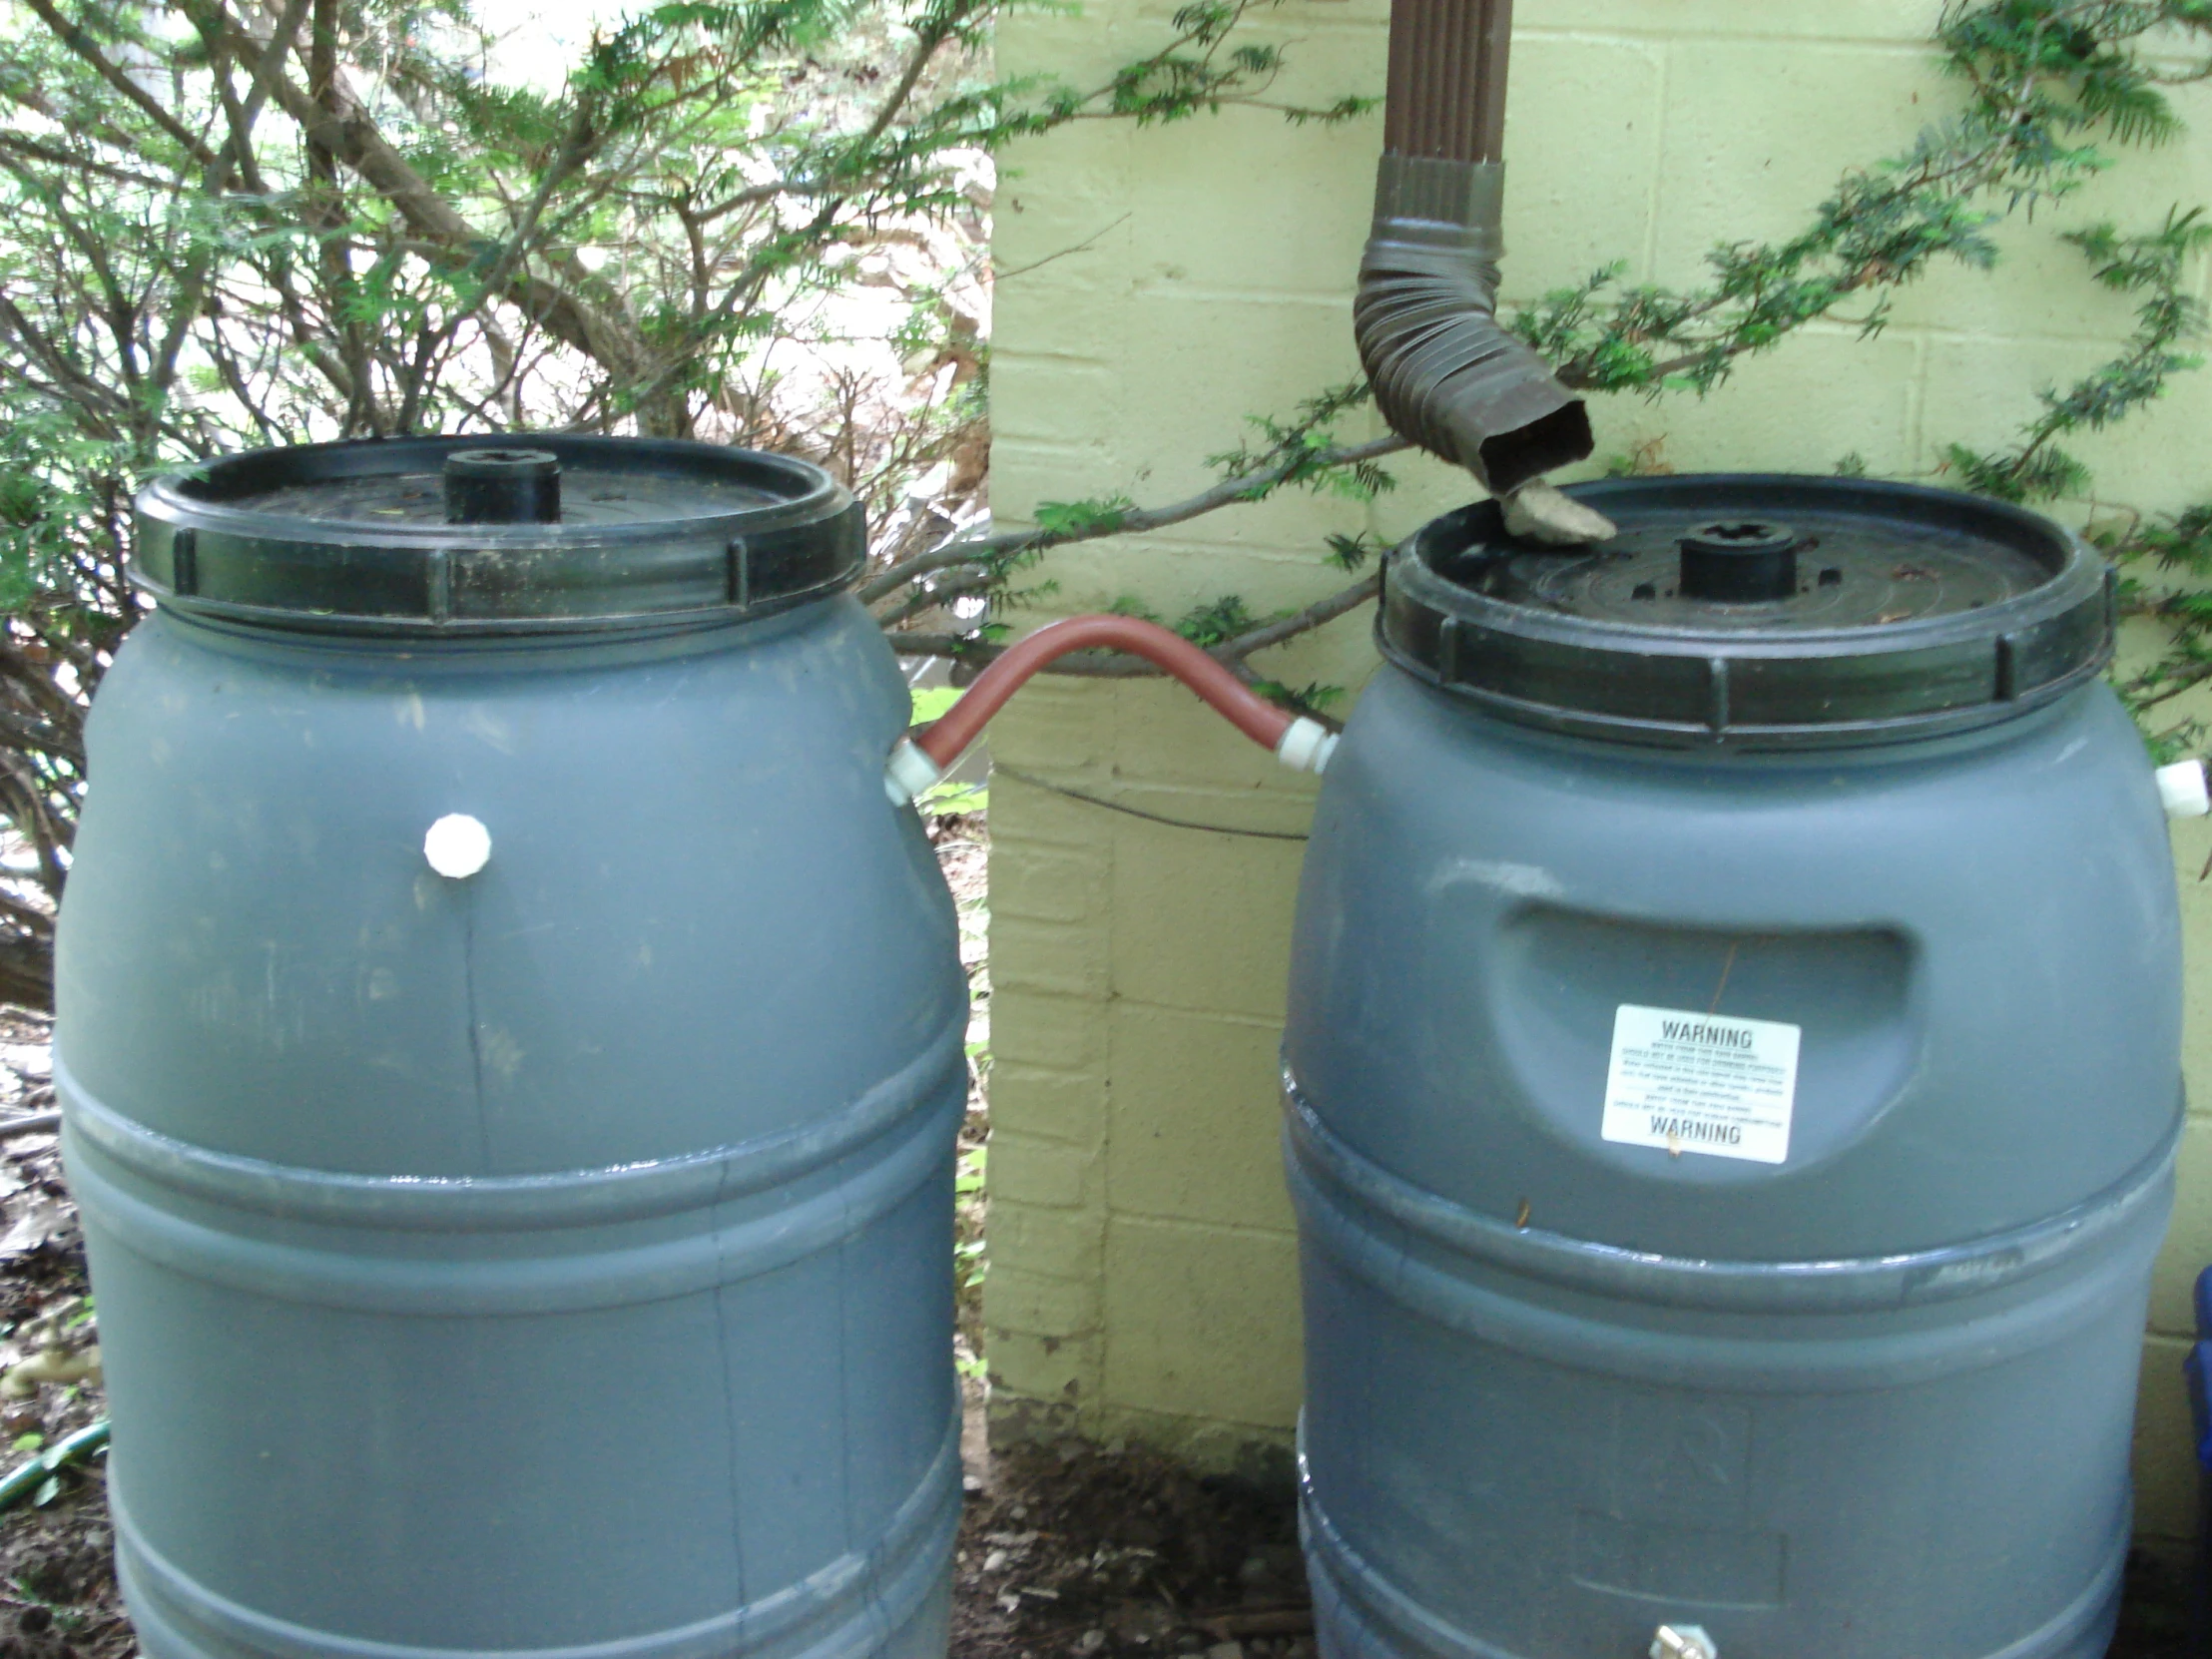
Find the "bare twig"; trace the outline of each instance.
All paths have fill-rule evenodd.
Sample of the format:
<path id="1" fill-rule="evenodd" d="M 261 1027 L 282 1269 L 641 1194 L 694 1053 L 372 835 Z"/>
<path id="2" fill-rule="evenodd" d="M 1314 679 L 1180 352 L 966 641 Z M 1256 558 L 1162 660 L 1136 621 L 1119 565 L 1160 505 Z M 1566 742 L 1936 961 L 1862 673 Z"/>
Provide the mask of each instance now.
<path id="1" fill-rule="evenodd" d="M 1021 555 L 1111 537 L 1143 534 L 1170 527 L 1264 495 L 1295 473 L 1336 470 L 1402 452 L 1411 446 L 1406 440 L 1393 436 L 1314 454 L 1289 457 L 1262 469 L 1224 479 L 1185 500 L 1155 509 L 1134 508 L 1101 518 L 1097 525 L 1060 533 L 1037 529 L 962 537 L 891 566 L 859 585 L 854 594 L 863 603 L 873 604 L 905 584 L 959 564 Z"/>
<path id="2" fill-rule="evenodd" d="M 99 49 L 86 31 L 63 16 L 50 0 L 24 0 L 25 4 L 63 44 L 85 61 L 111 86 L 182 147 L 191 158 L 204 168 L 214 164 L 215 152 L 180 122 Z"/>

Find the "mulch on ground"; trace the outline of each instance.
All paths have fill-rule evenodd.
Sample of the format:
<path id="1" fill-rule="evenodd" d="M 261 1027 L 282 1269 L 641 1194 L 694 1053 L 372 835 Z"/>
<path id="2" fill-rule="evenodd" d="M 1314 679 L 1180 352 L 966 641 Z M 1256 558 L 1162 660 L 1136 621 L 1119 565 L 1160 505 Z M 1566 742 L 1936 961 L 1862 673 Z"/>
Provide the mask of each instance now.
<path id="1" fill-rule="evenodd" d="M 1070 1447 L 1022 1450 L 995 1458 L 990 1493 L 971 1498 L 961 1534 L 953 1647 L 957 1659 L 1134 1659 L 1147 1655 L 1203 1655 L 1205 1659 L 1310 1659 L 1315 1652 L 1305 1578 L 1296 1544 L 1295 1507 L 1289 1492 L 1201 1476 L 1155 1453 Z M 2165 1562 L 2139 1551 L 2130 1559 L 2121 1622 L 2108 1659 L 2199 1659 L 2189 1639 L 2187 1579 Z M 1637 1659 L 1608 1653 L 1562 1659 Z M 1868 1654 L 1864 1659 L 1905 1659 L 1911 1656 Z"/>
<path id="2" fill-rule="evenodd" d="M 1311 1617 L 1291 1495 L 1233 1478 L 1202 1476 L 1156 1452 L 1068 1443 L 1056 1448 L 1026 1447 L 993 1458 L 987 1488 L 970 1495 L 955 1563 L 954 1652 L 964 1659 L 1059 1659 L 1063 1656 L 1205 1654 L 1211 1659 L 1313 1659 Z"/>
<path id="3" fill-rule="evenodd" d="M 0 1654 L 9 1659 L 123 1659 L 137 1650 L 115 1588 L 104 1488 L 97 1459 L 89 1469 L 63 1468 L 0 1518 Z M 97 1325 L 83 1305 L 89 1290 L 75 1208 L 63 1181 L 57 1136 L 49 1133 L 0 1140 L 0 1371 L 27 1357 L 24 1338 L 67 1324 L 73 1346 L 90 1345 Z M 10 1468 L 104 1415 L 105 1404 L 96 1382 L 45 1383 L 25 1398 L 0 1398 L 0 1461 Z M 52 1110 L 49 1023 L 13 1009 L 0 1008 L 0 1120 Z"/>

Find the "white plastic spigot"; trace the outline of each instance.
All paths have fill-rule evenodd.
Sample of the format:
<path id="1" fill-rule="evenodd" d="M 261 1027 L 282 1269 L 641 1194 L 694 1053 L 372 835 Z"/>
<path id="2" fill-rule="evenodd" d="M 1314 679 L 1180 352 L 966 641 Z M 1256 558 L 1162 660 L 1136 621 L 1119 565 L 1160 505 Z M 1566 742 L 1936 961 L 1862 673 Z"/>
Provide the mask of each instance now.
<path id="1" fill-rule="evenodd" d="M 911 740 L 902 738 L 892 749 L 886 761 L 884 784 L 886 795 L 893 805 L 903 807 L 916 801 L 945 777 L 944 770 Z"/>
<path id="2" fill-rule="evenodd" d="M 425 858 L 435 872 L 449 879 L 464 879 L 479 873 L 489 861 L 492 843 L 488 829 L 478 820 L 466 814 L 452 814 L 440 818 L 431 825 L 425 834 L 423 848 Z"/>
<path id="3" fill-rule="evenodd" d="M 1293 722 L 1279 742 L 1275 751 L 1277 758 L 1289 768 L 1319 775 L 1324 773 L 1338 745 L 1339 737 L 1317 721 L 1302 717 Z"/>
<path id="4" fill-rule="evenodd" d="M 2212 816 L 2212 787 L 2208 787 L 2206 764 L 2201 760 L 2193 760 L 2160 769 L 2156 776 L 2161 798 L 2169 819 L 2189 819 Z"/>

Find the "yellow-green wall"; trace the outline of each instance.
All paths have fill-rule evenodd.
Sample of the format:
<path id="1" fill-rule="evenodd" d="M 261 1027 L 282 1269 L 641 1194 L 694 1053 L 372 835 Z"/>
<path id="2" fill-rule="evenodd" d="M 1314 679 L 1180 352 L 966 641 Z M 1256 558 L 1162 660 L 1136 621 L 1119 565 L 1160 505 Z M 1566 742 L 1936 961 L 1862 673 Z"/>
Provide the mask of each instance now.
<path id="1" fill-rule="evenodd" d="M 1278 1166 L 1275 1058 L 1300 844 L 1155 825 L 1038 789 L 1023 776 L 1184 820 L 1288 836 L 1304 828 L 1312 792 L 1164 685 L 1052 682 L 1030 691 L 994 729 L 992 908 L 994 1074 L 988 1319 L 997 1430 L 1147 1437 L 1218 1465 L 1267 1457 L 1287 1441 L 1300 1392 L 1295 1248 Z M 1179 499 L 1211 481 L 1205 458 L 1242 442 L 1244 420 L 1356 375 L 1348 301 L 1369 205 L 1379 126 L 1293 127 L 1261 111 L 1233 110 L 1160 130 L 1087 122 L 1013 155 L 997 198 L 994 502 L 1003 523 L 1023 522 L 1040 502 L 1127 493 L 1148 506 Z M 1520 0 L 1510 138 L 1508 296 L 1534 294 L 1618 258 L 1637 279 L 1691 282 L 1710 244 L 1792 232 L 1848 165 L 1895 153 L 1955 101 L 1927 47 L 1938 0 L 1843 0 L 1813 8 L 1753 0 Z M 1669 466 L 1824 470 L 1855 450 L 1880 474 L 1929 474 L 1945 441 L 1997 442 L 2032 409 L 2033 391 L 2101 360 L 2129 317 L 2053 233 L 2108 217 L 2147 227 L 2173 205 L 2212 202 L 2212 95 L 2189 95 L 2192 138 L 2128 162 L 2087 195 L 2004 237 L 2006 260 L 1994 276 L 1950 272 L 1905 295 L 1881 339 L 1826 325 L 1753 364 L 1707 403 L 1619 401 L 1598 408 L 1601 456 L 1658 442 Z M 1080 611 L 1133 594 L 1164 614 L 1235 592 L 1263 611 L 1311 602 L 1333 587 L 1317 553 L 1327 531 L 1400 534 L 1471 492 L 1425 461 L 1375 508 L 1299 495 L 1051 559 L 1049 612 Z M 2212 1120 L 2196 1121 L 2186 1148 L 2181 1213 L 2154 1309 L 2140 1434 L 2140 1517 L 2146 1533 L 2173 1538 L 2189 1530 L 2187 1422 L 2178 1381 L 2190 1264 L 2212 1260 Z M 2154 509 L 2212 496 L 2212 371 L 2115 436 L 2081 443 L 2106 499 Z M 1313 102 L 1382 90 L 1383 0 L 1290 0 L 1250 25 L 1292 55 L 1272 98 Z M 1165 39 L 1174 4 L 1086 0 L 1079 16 L 1027 15 L 1002 26 L 999 69 L 1091 84 Z M 2212 830 L 2187 826 L 2176 837 L 2195 954 L 2190 1061 L 2198 1098 L 2212 1105 L 2212 885 L 2198 883 Z M 1375 669 L 1364 613 L 1261 663 L 1276 679 L 1360 686 Z"/>

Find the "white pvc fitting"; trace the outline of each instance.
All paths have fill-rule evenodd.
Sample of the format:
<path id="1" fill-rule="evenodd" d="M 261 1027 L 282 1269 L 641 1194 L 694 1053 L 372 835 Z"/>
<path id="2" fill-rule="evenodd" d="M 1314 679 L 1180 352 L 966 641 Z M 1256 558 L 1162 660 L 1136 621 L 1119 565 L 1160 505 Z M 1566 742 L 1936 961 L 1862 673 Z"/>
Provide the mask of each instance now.
<path id="1" fill-rule="evenodd" d="M 1293 722 L 1274 751 L 1280 762 L 1293 769 L 1318 775 L 1325 773 L 1340 738 L 1317 721 L 1302 717 Z"/>
<path id="2" fill-rule="evenodd" d="M 894 806 L 907 806 L 944 779 L 944 771 L 909 739 L 902 738 L 892 749 L 886 761 L 884 787 L 887 796 Z"/>
<path id="3" fill-rule="evenodd" d="M 487 828 L 478 820 L 468 815 L 454 814 L 439 818 L 428 828 L 423 844 L 425 858 L 435 872 L 450 879 L 462 879 L 473 876 L 485 867 L 491 854 L 491 838 Z"/>
<path id="4" fill-rule="evenodd" d="M 2161 768 L 2156 775 L 2160 795 L 2167 815 L 2174 819 L 2190 819 L 2212 816 L 2212 786 L 2208 786 L 2206 766 L 2200 759 Z"/>

